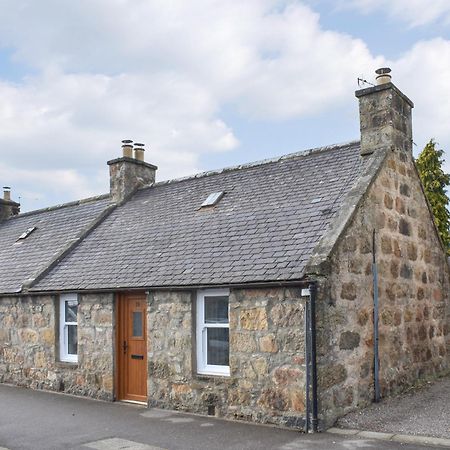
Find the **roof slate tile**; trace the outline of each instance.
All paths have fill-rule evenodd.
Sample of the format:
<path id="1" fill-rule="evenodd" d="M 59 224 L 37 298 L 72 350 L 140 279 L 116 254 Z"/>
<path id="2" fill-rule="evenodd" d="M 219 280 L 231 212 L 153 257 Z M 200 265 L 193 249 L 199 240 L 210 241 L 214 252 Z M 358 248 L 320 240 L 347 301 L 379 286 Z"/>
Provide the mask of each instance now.
<path id="1" fill-rule="evenodd" d="M 364 161 L 359 155 L 359 143 L 355 142 L 284 157 L 276 160 L 184 179 L 160 183 L 138 191 L 129 201 L 117 208 L 65 258 L 34 286 L 33 290 L 69 290 L 172 286 L 245 283 L 255 281 L 268 281 L 301 279 L 309 256 L 341 206 L 343 198 L 355 182 L 363 167 Z M 201 203 L 211 192 L 225 191 L 225 195 L 214 207 L 200 208 Z M 325 207 L 329 213 L 322 213 Z"/>
<path id="2" fill-rule="evenodd" d="M 14 293 L 20 291 L 24 282 L 46 268 L 52 259 L 59 254 L 66 245 L 76 240 L 85 229 L 107 208 L 109 201 L 107 195 L 96 198 L 15 216 L 5 221 L 0 223 L 0 293 Z M 36 227 L 35 231 L 22 241 L 17 242 L 18 236 L 31 227 Z M 68 268 L 62 268 L 67 274 Z"/>

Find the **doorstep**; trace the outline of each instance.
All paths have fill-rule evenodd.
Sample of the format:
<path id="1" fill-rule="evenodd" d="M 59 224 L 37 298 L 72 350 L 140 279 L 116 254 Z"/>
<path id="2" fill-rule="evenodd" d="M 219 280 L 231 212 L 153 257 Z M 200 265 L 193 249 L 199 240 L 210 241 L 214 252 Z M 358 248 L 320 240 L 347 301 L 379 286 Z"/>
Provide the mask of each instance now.
<path id="1" fill-rule="evenodd" d="M 147 407 L 148 405 L 148 403 L 146 402 L 131 400 L 118 400 L 117 403 L 132 404 L 140 406 Z"/>

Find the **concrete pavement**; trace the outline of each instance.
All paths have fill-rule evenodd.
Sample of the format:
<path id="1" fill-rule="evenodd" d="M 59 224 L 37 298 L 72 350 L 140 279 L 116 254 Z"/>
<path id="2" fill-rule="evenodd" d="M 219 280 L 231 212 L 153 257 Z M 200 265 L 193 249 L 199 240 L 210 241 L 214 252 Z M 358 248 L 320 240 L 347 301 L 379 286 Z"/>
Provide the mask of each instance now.
<path id="1" fill-rule="evenodd" d="M 327 449 L 345 450 L 362 448 L 367 449 L 401 449 L 415 450 L 433 447 L 395 442 L 387 442 L 354 436 L 324 433 L 311 435 L 306 435 L 293 431 L 226 421 L 218 419 L 145 408 L 121 403 L 109 403 L 59 394 L 0 385 L 0 446 L 10 450 L 23 449 L 90 449 L 108 450 L 123 449 L 148 450 L 206 449 L 210 450 L 233 449 L 278 449 L 282 450 Z"/>

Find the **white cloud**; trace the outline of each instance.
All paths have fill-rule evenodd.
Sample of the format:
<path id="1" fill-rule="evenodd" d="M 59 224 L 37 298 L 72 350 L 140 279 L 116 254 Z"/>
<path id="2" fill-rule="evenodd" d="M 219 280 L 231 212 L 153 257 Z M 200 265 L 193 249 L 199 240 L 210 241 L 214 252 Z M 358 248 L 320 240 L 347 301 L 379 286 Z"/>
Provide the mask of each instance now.
<path id="1" fill-rule="evenodd" d="M 413 112 L 413 124 L 414 140 L 417 144 L 416 152 L 421 151 L 426 143 L 431 138 L 435 138 L 448 152 L 450 148 L 450 128 L 447 121 L 450 116 L 450 75 L 450 41 L 442 39 L 435 39 L 418 43 L 400 59 L 392 64 L 396 83 L 406 95 L 410 96 L 415 105 Z M 450 157 L 447 157 L 446 171 L 450 171 Z"/>
<path id="2" fill-rule="evenodd" d="M 356 72 L 373 64 L 373 58 L 363 42 L 342 33 L 325 31 L 320 27 L 318 15 L 299 1 L 263 0 L 249 0 L 245 2 L 175 0 L 170 2 L 159 0 L 96 0 L 73 2 L 43 0 L 38 3 L 30 0 L 0 0 L 0 6 L 6 13 L 0 33 L 2 40 L 17 49 L 15 56 L 19 59 L 45 72 L 50 67 L 57 67 L 62 73 L 138 74 L 146 77 L 161 74 L 163 80 L 175 73 L 202 87 L 218 102 L 237 104 L 250 115 L 274 118 L 286 118 L 324 109 L 336 99 L 342 97 L 344 88 L 353 85 Z M 23 33 L 24 28 L 34 32 Z"/>
<path id="3" fill-rule="evenodd" d="M 205 152 L 224 151 L 234 148 L 237 144 L 236 138 L 226 125 L 216 117 L 216 104 L 207 91 L 177 76 L 147 76 L 126 74 L 113 77 L 102 75 L 52 73 L 28 80 L 20 86 L 0 82 L 0 96 L 3 101 L 0 107 L 0 154 L 3 163 L 38 170 L 76 168 L 81 171 L 104 166 L 106 178 L 106 160 L 120 155 L 120 140 L 127 137 L 149 144 L 147 159 L 160 165 L 162 177 L 181 175 L 197 169 L 197 157 Z M 103 191 L 108 184 L 104 183 Z"/>
<path id="4" fill-rule="evenodd" d="M 449 23 L 450 19 L 450 4 L 448 0 L 357 0 L 340 0 L 340 6 L 354 8 L 366 14 L 376 11 L 380 11 L 385 13 L 390 16 L 405 22 L 412 26 L 420 26 L 439 21 Z"/>
<path id="5" fill-rule="evenodd" d="M 90 180 L 85 176 L 81 175 L 75 170 L 60 170 L 54 169 L 50 170 L 16 169 L 0 164 L 0 180 L 11 179 L 23 180 L 22 185 L 22 190 L 18 192 L 14 190 L 12 192 L 13 200 L 20 201 L 23 206 L 32 208 L 36 203 L 41 201 L 47 197 L 52 197 L 65 196 L 77 198 L 85 198 L 93 195 L 90 184 Z"/>
<path id="6" fill-rule="evenodd" d="M 226 107 L 239 111 L 243 119 L 281 120 L 318 115 L 331 108 L 347 107 L 355 102 L 352 93 L 356 86 L 356 77 L 386 63 L 383 57 L 374 57 L 363 41 L 343 33 L 325 30 L 320 26 L 319 15 L 299 1 L 273 0 L 249 0 L 242 2 L 215 0 L 88 0 L 73 2 L 57 0 L 0 0 L 1 15 L 0 42 L 12 51 L 14 59 L 29 67 L 33 74 L 15 83 L 0 80 L 0 140 L 1 182 L 15 186 L 23 192 L 36 192 L 35 182 L 44 205 L 57 196 L 58 188 L 64 200 L 105 192 L 108 186 L 106 160 L 118 156 L 120 139 L 131 138 L 148 144 L 147 160 L 159 166 L 159 180 L 199 171 L 200 156 L 213 152 L 228 152 L 238 147 L 239 138 L 221 116 L 221 111 Z M 447 52 L 448 41 L 435 40 L 419 44 L 397 61 L 393 61 L 394 81 L 420 105 L 430 109 L 428 94 L 439 95 L 435 82 L 423 86 L 408 78 L 409 73 L 423 73 L 435 80 L 437 71 L 448 74 L 445 57 L 439 58 L 439 52 Z M 433 117 L 435 127 L 420 126 L 447 135 L 446 127 L 435 125 L 450 113 L 450 107 L 443 101 L 431 114 L 420 112 L 417 118 L 426 123 Z M 369 0 L 360 3 L 367 11 L 376 6 Z M 393 11 L 401 6 L 401 0 L 393 0 Z M 420 2 L 416 0 L 408 10 L 412 12 Z"/>
<path id="7" fill-rule="evenodd" d="M 301 3 L 278 0 L 251 0 L 244 2 L 164 0 L 81 0 L 76 2 L 49 0 L 0 0 L 2 15 L 0 42 L 12 49 L 15 59 L 32 68 L 35 73 L 16 84 L 0 81 L 0 122 L 0 156 L 3 163 L 15 168 L 38 171 L 75 169 L 79 174 L 103 166 L 105 159 L 117 156 L 119 139 L 128 137 L 146 142 L 150 147 L 146 158 L 160 166 L 159 179 L 192 173 L 198 169 L 199 157 L 204 153 L 229 151 L 238 145 L 238 139 L 220 116 L 221 109 L 230 105 L 246 117 L 278 120 L 318 113 L 333 104 L 342 104 L 354 85 L 355 74 L 373 67 L 374 60 L 363 42 L 341 33 L 321 30 L 318 15 Z M 87 178 L 88 191 L 104 191 L 107 184 L 104 177 Z M 9 184 L 20 184 L 20 180 L 12 179 Z"/>

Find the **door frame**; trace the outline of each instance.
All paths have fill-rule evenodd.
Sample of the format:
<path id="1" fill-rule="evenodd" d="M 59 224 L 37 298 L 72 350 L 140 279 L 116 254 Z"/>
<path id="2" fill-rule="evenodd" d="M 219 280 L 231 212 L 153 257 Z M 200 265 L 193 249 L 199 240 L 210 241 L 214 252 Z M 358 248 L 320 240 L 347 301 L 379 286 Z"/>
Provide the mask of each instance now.
<path id="1" fill-rule="evenodd" d="M 124 304 L 128 296 L 138 296 L 142 295 L 143 301 L 145 301 L 145 316 L 144 320 L 145 328 L 144 332 L 146 337 L 145 342 L 145 378 L 148 382 L 148 335 L 147 322 L 148 306 L 147 293 L 144 291 L 128 291 L 124 292 L 119 292 L 115 294 L 115 328 L 114 332 L 115 340 L 115 359 L 114 357 L 115 363 L 114 401 L 133 401 L 124 399 L 125 385 L 126 378 L 121 374 L 125 375 L 125 370 L 121 371 L 121 368 L 124 363 L 122 343 L 122 337 L 125 333 L 125 320 L 121 320 L 126 311 Z M 148 386 L 147 388 L 147 400 L 148 398 Z"/>

